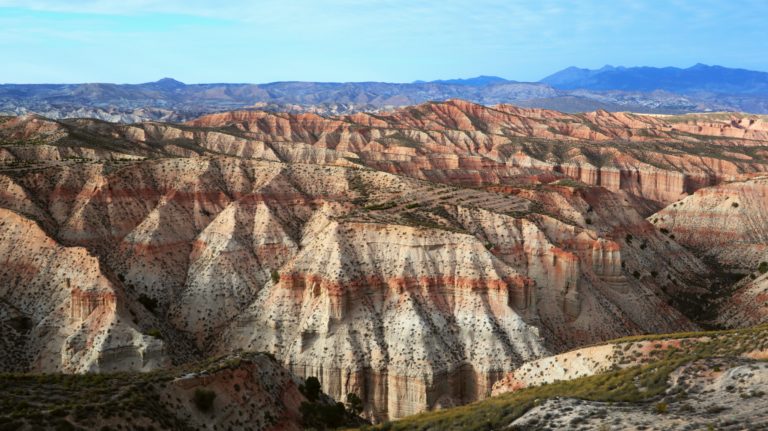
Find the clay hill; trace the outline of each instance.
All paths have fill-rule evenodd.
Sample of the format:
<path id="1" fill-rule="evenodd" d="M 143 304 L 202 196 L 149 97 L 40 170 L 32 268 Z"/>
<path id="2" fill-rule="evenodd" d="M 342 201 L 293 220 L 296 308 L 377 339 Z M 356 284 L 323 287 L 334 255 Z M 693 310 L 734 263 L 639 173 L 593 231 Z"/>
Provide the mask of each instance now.
<path id="1" fill-rule="evenodd" d="M 267 351 L 298 378 L 317 376 L 327 394 L 340 401 L 353 392 L 363 400 L 363 415 L 377 422 L 484 399 L 509 372 L 532 360 L 628 335 L 698 330 L 713 325 L 740 327 L 758 322 L 757 313 L 744 313 L 738 301 L 760 301 L 757 271 L 761 237 L 743 224 L 764 217 L 763 178 L 768 170 L 768 124 L 763 116 L 727 114 L 656 116 L 600 111 L 576 115 L 503 105 L 489 107 L 453 100 L 407 107 L 389 113 L 328 116 L 239 110 L 210 115 L 182 124 L 151 122 L 119 125 L 90 119 L 52 120 L 32 115 L 0 118 L 0 326 L 0 369 L 10 372 L 78 373 L 149 372 L 240 351 Z M 712 212 L 737 220 L 726 230 L 696 215 Z M 714 202 L 727 193 L 738 195 L 739 206 Z M 715 250 L 710 244 L 747 244 Z M 716 230 L 721 236 L 694 233 Z"/>

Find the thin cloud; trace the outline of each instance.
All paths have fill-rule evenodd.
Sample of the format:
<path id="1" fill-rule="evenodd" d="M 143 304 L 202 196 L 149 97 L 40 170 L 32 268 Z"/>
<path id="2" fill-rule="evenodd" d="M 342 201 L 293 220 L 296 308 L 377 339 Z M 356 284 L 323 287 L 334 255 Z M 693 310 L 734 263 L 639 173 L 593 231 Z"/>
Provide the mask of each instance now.
<path id="1" fill-rule="evenodd" d="M 215 2 L 203 0 L 86 0 L 70 1 L 38 0 L 0 0 L 0 53 L 8 64 L 21 59 L 44 69 L 59 81 L 103 80 L 139 81 L 168 75 L 191 82 L 220 81 L 260 82 L 278 80 L 371 80 L 404 81 L 492 74 L 519 80 L 536 80 L 566 66 L 598 67 L 608 63 L 616 65 L 688 66 L 700 62 L 768 70 L 766 46 L 755 42 L 768 37 L 763 17 L 768 15 L 768 3 L 763 0 L 670 0 L 665 2 L 629 0 L 272 0 Z M 28 81 L 28 75 L 12 67 L 0 69 L 0 79 Z M 56 59 L 77 59 L 65 70 Z M 753 41 L 748 53 L 732 48 Z"/>

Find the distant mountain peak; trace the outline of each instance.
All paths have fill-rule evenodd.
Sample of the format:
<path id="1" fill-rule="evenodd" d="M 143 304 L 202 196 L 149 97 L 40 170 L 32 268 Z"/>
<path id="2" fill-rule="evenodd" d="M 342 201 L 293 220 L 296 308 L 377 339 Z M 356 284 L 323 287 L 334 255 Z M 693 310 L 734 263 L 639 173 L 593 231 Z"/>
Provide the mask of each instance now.
<path id="1" fill-rule="evenodd" d="M 178 88 L 183 87 L 187 85 L 182 82 L 169 77 L 165 77 L 155 82 L 147 83 L 149 84 L 165 88 Z"/>
<path id="2" fill-rule="evenodd" d="M 466 85 L 464 86 L 482 86 L 505 83 L 514 82 L 497 76 L 480 75 L 480 76 L 470 78 L 458 79 L 437 80 L 429 81 L 418 80 L 413 82 L 415 84 L 422 84 L 426 83 L 439 84 Z"/>
<path id="3" fill-rule="evenodd" d="M 706 64 L 700 63 L 696 63 L 696 64 L 688 68 L 688 70 L 702 70 L 718 67 L 720 66 L 711 66 Z"/>

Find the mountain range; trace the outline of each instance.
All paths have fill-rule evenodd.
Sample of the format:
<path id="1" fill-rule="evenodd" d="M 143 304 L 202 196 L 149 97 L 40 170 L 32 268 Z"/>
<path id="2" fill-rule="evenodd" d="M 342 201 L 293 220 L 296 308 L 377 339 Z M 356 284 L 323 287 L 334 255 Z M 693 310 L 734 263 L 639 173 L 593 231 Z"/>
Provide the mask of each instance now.
<path id="1" fill-rule="evenodd" d="M 768 73 L 701 65 L 686 69 L 638 67 L 630 68 L 608 66 L 596 70 L 569 68 L 549 76 L 538 82 L 518 82 L 492 76 L 407 83 L 357 82 L 353 83 L 281 82 L 263 84 L 185 84 L 170 78 L 143 84 L 0 84 L 0 114 L 17 115 L 31 112 L 54 118 L 92 117 L 109 121 L 132 122 L 150 120 L 185 121 L 207 113 L 246 108 L 293 112 L 311 112 L 329 115 L 359 112 L 374 112 L 431 101 L 439 101 L 457 98 L 487 105 L 510 103 L 520 106 L 553 109 L 565 112 L 585 112 L 597 110 L 674 114 L 705 111 L 768 112 Z"/>
<path id="2" fill-rule="evenodd" d="M 709 93 L 739 95 L 768 95 L 768 73 L 700 64 L 684 69 L 672 67 L 659 68 L 647 67 L 616 67 L 608 66 L 595 70 L 570 67 L 547 77 L 539 81 L 559 89 L 570 90 L 581 89 L 603 91 L 613 90 L 626 91 L 649 92 L 661 90 L 681 94 Z"/>

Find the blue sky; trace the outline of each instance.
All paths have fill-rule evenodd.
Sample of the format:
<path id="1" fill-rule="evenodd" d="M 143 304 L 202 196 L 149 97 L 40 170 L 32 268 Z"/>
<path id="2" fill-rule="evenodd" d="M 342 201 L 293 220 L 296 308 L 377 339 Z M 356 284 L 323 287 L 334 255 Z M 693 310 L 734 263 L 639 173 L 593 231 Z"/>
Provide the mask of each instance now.
<path id="1" fill-rule="evenodd" d="M 768 71 L 768 0 L 534 0 L 425 0 L 232 0 L 226 1 L 188 0 L 0 0 L 0 83 L 93 82 L 140 83 L 168 76 L 189 83 L 214 82 L 266 82 L 288 80 L 323 81 L 377 81 L 400 82 L 491 75 L 520 80 L 536 80 L 568 66 L 595 68 L 608 64 L 689 67 L 697 62 Z"/>

